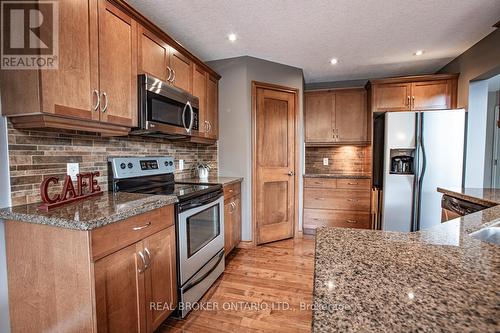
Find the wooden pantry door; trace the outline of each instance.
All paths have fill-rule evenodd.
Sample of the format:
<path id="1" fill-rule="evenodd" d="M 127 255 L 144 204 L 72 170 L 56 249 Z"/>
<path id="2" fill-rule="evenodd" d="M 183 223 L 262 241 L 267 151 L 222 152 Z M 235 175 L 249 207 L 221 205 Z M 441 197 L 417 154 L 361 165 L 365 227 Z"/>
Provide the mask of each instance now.
<path id="1" fill-rule="evenodd" d="M 297 102 L 298 90 L 266 84 L 253 82 L 252 96 L 253 100 L 253 195 L 253 215 L 255 219 L 254 232 L 256 245 L 293 237 L 295 223 L 297 218 L 296 189 L 297 182 L 296 171 L 296 145 Z"/>

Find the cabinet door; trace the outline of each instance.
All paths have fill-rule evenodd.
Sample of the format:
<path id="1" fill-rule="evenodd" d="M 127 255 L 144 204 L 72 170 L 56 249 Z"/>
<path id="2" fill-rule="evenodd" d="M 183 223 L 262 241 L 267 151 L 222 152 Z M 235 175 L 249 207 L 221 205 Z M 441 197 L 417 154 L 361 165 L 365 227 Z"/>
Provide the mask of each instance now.
<path id="1" fill-rule="evenodd" d="M 333 124 L 335 120 L 334 107 L 334 94 L 330 92 L 314 92 L 305 94 L 305 139 L 306 143 L 323 143 L 334 142 Z"/>
<path id="2" fill-rule="evenodd" d="M 347 143 L 354 142 L 362 142 L 367 141 L 367 129 L 368 115 L 366 105 L 366 92 L 363 88 L 359 90 L 351 90 L 339 91 L 335 93 L 335 126 L 338 136 L 338 141 Z"/>
<path id="3" fill-rule="evenodd" d="M 239 243 L 241 240 L 241 200 L 239 195 L 234 198 L 233 203 L 234 201 L 234 209 L 232 219 L 232 236 L 233 248 L 237 247 Z"/>
<path id="4" fill-rule="evenodd" d="M 451 109 L 451 91 L 452 85 L 450 80 L 437 80 L 433 81 L 417 82 L 412 84 L 412 110 L 432 110 Z"/>
<path id="5" fill-rule="evenodd" d="M 193 95 L 199 97 L 199 131 L 200 135 L 205 136 L 208 132 L 208 123 L 206 119 L 207 107 L 207 75 L 205 71 L 199 67 L 200 66 L 195 65 L 193 71 Z"/>
<path id="6" fill-rule="evenodd" d="M 391 83 L 389 84 L 377 84 L 373 86 L 373 90 L 372 111 L 375 112 L 398 111 L 410 111 L 411 83 Z"/>
<path id="7" fill-rule="evenodd" d="M 144 296 L 144 273 L 139 273 L 139 269 L 144 269 L 143 264 L 137 253 L 142 250 L 142 243 L 136 243 L 103 258 L 95 262 L 94 266 L 95 286 L 97 331 L 101 333 L 116 332 L 146 332 L 146 328 Z"/>
<path id="8" fill-rule="evenodd" d="M 192 64 L 191 60 L 173 48 L 170 47 L 170 53 L 169 66 L 173 71 L 173 75 L 171 81 L 174 86 L 184 90 L 188 92 L 192 91 L 191 85 L 192 69 Z"/>
<path id="9" fill-rule="evenodd" d="M 225 203 L 224 208 L 224 248 L 226 256 L 232 249 L 234 247 L 232 246 L 233 242 L 233 232 L 232 230 L 233 226 L 233 222 L 234 208 L 232 202 L 234 201 L 230 200 Z"/>
<path id="10" fill-rule="evenodd" d="M 139 27 L 138 42 L 138 60 L 139 72 L 149 74 L 163 81 L 167 81 L 169 73 L 167 68 L 169 53 L 169 46 L 153 33 L 143 27 Z"/>
<path id="11" fill-rule="evenodd" d="M 218 82 L 217 78 L 209 75 L 207 82 L 207 105 L 206 120 L 208 123 L 208 133 L 207 137 L 214 139 L 218 139 Z"/>
<path id="12" fill-rule="evenodd" d="M 77 0 L 73 1 L 59 1 L 59 64 L 57 70 L 40 70 L 41 77 L 42 111 L 52 113 L 84 119 L 99 120 L 99 112 L 94 111 L 94 106 L 97 101 L 97 95 L 93 92 L 98 89 L 97 79 L 91 76 L 91 67 L 97 64 L 97 48 L 95 36 L 96 31 L 92 30 L 96 27 L 96 11 L 95 2 L 86 0 Z M 24 82 L 23 93 L 31 93 L 24 89 L 26 82 Z"/>
<path id="13" fill-rule="evenodd" d="M 177 304 L 176 255 L 175 228 L 176 227 L 172 226 L 148 237 L 144 241 L 144 252 L 150 257 L 149 266 L 145 273 L 146 299 L 147 327 L 148 332 L 153 332 L 173 311 Z M 156 309 L 149 306 L 156 303 Z"/>
<path id="14" fill-rule="evenodd" d="M 137 24 L 133 19 L 106 0 L 99 0 L 99 84 L 101 92 L 101 120 L 105 122 L 125 126 L 132 127 L 137 126 Z"/>

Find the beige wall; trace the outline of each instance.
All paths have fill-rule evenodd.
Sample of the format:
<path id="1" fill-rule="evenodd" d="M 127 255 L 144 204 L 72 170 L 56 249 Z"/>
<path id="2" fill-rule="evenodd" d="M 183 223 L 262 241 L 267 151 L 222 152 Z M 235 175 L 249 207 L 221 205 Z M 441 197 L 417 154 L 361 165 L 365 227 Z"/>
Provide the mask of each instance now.
<path id="1" fill-rule="evenodd" d="M 441 69 L 438 73 L 460 73 L 458 85 L 458 107 L 468 108 L 469 82 L 478 79 L 486 79 L 496 74 L 500 73 L 500 29 L 497 29 L 470 48 Z"/>

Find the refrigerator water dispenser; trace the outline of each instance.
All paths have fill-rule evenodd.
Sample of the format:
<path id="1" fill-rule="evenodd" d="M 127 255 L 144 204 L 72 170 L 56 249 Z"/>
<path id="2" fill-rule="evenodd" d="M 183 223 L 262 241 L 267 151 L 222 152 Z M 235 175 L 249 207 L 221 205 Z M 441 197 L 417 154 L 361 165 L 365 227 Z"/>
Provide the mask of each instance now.
<path id="1" fill-rule="evenodd" d="M 391 165 L 390 174 L 404 174 L 402 175 L 414 174 L 414 165 L 415 149 L 390 149 L 390 157 Z"/>

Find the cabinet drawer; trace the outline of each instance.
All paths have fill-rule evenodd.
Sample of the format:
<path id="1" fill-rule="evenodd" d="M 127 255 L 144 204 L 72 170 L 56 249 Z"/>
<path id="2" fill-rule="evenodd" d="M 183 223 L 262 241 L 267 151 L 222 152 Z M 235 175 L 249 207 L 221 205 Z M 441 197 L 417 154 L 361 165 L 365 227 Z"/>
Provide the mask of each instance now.
<path id="1" fill-rule="evenodd" d="M 338 179 L 337 182 L 337 186 L 338 188 L 347 189 L 355 189 L 366 190 L 370 189 L 370 179 Z"/>
<path id="2" fill-rule="evenodd" d="M 304 227 L 314 229 L 323 226 L 353 228 L 357 228 L 370 229 L 370 215 L 368 212 L 342 211 L 311 209 L 304 209 Z"/>
<path id="3" fill-rule="evenodd" d="M 103 257 L 113 252 L 121 249 L 142 239 L 174 224 L 174 210 L 173 205 L 171 205 L 129 218 L 125 220 L 107 225 L 103 227 L 92 230 L 90 234 L 91 246 L 91 251 L 93 260 Z"/>
<path id="4" fill-rule="evenodd" d="M 336 190 L 316 188 L 306 188 L 304 191 L 304 208 L 326 209 L 341 210 L 369 211 L 370 207 L 370 191 L 356 191 L 345 189 L 336 189 Z"/>
<path id="5" fill-rule="evenodd" d="M 223 188 L 224 194 L 224 198 L 227 199 L 239 194 L 240 194 L 241 190 L 241 185 L 238 181 L 238 183 L 228 184 L 230 185 L 225 185 Z"/>
<path id="6" fill-rule="evenodd" d="M 309 188 L 332 188 L 332 189 L 337 187 L 337 179 L 323 178 L 304 178 L 304 187 Z"/>

